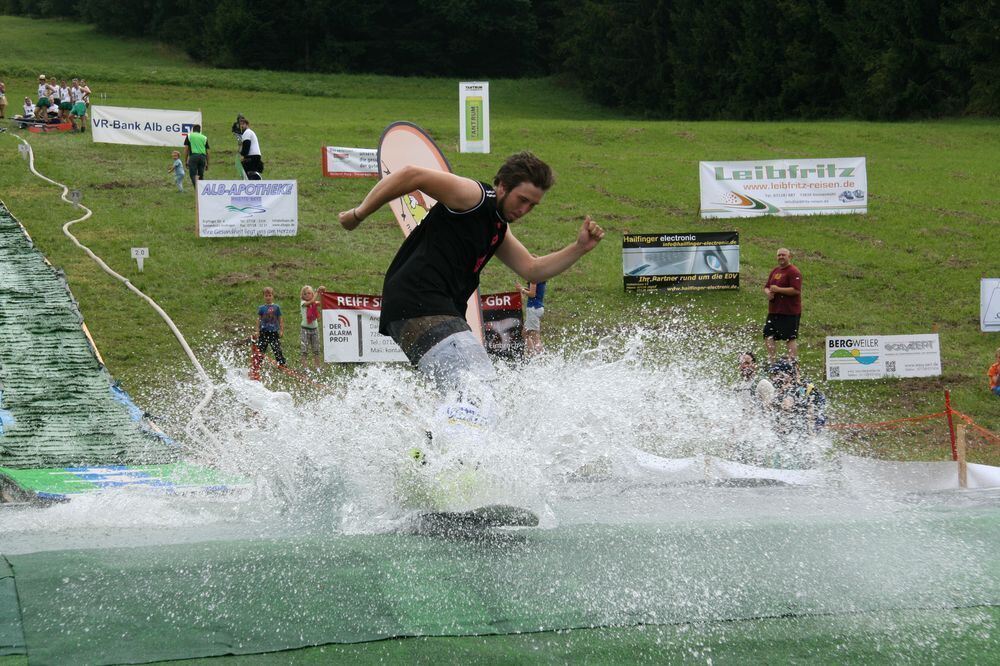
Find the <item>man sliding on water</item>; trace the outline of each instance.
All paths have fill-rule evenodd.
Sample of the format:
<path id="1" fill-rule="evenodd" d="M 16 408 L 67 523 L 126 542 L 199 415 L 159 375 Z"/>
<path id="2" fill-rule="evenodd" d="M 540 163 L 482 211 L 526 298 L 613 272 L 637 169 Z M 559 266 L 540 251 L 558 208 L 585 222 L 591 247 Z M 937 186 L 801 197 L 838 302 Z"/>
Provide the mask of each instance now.
<path id="1" fill-rule="evenodd" d="M 528 151 L 509 156 L 494 178 L 494 186 L 446 172 L 408 165 L 382 179 L 356 208 L 339 213 L 339 220 L 346 230 L 353 230 L 367 217 L 392 200 L 418 190 L 438 200 L 424 219 L 406 238 L 386 272 L 379 332 L 394 339 L 412 363 L 423 373 L 432 378 L 442 392 L 457 391 L 462 401 L 479 413 L 465 415 L 471 422 L 486 423 L 492 419 L 492 391 L 488 388 L 496 374 L 485 350 L 465 320 L 466 303 L 479 286 L 480 271 L 494 254 L 524 280 L 535 283 L 544 282 L 566 270 L 601 241 L 605 231 L 587 215 L 575 241 L 560 250 L 541 257 L 533 257 L 508 229 L 508 224 L 521 218 L 539 204 L 555 179 L 549 166 Z"/>

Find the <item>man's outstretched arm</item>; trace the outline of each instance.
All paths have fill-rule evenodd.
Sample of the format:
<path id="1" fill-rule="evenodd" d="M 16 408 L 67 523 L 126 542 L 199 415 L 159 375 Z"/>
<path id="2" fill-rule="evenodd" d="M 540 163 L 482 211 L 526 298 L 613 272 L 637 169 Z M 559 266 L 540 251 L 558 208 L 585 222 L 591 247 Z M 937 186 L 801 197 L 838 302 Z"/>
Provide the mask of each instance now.
<path id="1" fill-rule="evenodd" d="M 366 218 L 391 200 L 417 190 L 421 191 L 455 211 L 463 211 L 473 208 L 482 201 L 483 191 L 479 183 L 473 180 L 443 171 L 414 166 L 406 166 L 380 180 L 357 207 L 339 213 L 338 217 L 341 224 L 346 230 L 353 230 Z"/>
<path id="2" fill-rule="evenodd" d="M 604 236 L 604 230 L 587 215 L 575 241 L 560 250 L 541 257 L 533 257 L 514 235 L 509 230 L 503 242 L 496 251 L 496 256 L 525 280 L 536 283 L 545 281 L 563 272 L 596 246 Z"/>

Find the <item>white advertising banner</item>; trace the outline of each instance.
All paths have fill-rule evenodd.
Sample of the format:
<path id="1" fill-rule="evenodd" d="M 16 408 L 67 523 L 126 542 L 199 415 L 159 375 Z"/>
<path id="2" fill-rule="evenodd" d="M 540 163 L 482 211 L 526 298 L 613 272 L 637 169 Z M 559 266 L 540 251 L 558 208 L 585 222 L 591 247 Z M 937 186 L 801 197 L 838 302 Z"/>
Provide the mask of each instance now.
<path id="1" fill-rule="evenodd" d="M 254 181 L 236 180 L 206 180 L 197 182 L 197 201 L 198 237 L 209 237 L 293 236 L 297 234 L 297 180 Z"/>
<path id="2" fill-rule="evenodd" d="M 323 152 L 323 171 L 325 177 L 336 178 L 378 177 L 379 173 L 377 151 L 376 149 L 353 148 L 326 146 Z"/>
<path id="3" fill-rule="evenodd" d="M 983 278 L 981 281 L 981 314 L 980 318 L 981 322 L 981 330 L 985 332 L 1000 332 L 1000 278 Z"/>
<path id="4" fill-rule="evenodd" d="M 865 157 L 723 162 L 700 162 L 701 217 L 706 218 L 728 218 L 767 215 L 788 216 L 795 215 L 867 213 L 868 190 Z"/>
<path id="5" fill-rule="evenodd" d="M 101 142 L 153 146 L 182 147 L 187 135 L 195 124 L 202 125 L 202 116 L 200 111 L 185 111 L 106 106 L 92 106 L 90 110 L 92 137 L 94 142 Z"/>
<path id="6" fill-rule="evenodd" d="M 332 362 L 408 361 L 407 357 L 392 339 L 378 332 L 382 297 L 376 296 L 325 292 L 322 299 L 323 315 L 323 337 L 324 361 Z"/>
<path id="7" fill-rule="evenodd" d="M 460 146 L 460 153 L 490 153 L 490 137 L 489 82 L 463 82 L 459 84 Z"/>
<path id="8" fill-rule="evenodd" d="M 849 380 L 876 379 L 888 377 L 916 377 L 939 376 L 941 372 L 939 335 L 935 334 L 918 335 L 872 336 L 834 336 L 826 338 L 826 380 Z"/>

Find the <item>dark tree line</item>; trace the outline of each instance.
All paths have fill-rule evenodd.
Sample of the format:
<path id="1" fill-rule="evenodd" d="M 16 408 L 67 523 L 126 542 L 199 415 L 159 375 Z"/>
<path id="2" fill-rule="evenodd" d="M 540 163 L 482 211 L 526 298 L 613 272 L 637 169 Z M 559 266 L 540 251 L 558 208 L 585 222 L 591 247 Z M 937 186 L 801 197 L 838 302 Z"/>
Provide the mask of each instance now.
<path id="1" fill-rule="evenodd" d="M 76 18 L 114 35 L 151 38 L 178 45 L 197 60 L 220 67 L 480 78 L 560 75 L 573 81 L 593 100 L 650 117 L 704 119 L 844 118 L 899 119 L 967 114 L 1000 115 L 1000 0 L 565 0 L 300 0 L 279 5 L 249 0 L 0 0 L 0 11 L 20 15 Z"/>

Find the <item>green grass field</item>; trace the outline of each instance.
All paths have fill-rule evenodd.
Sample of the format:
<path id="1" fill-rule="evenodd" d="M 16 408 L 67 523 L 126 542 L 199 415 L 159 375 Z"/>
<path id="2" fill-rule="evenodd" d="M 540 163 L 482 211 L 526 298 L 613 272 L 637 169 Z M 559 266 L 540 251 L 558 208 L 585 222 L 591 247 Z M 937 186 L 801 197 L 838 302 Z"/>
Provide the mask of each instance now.
<path id="1" fill-rule="evenodd" d="M 554 165 L 559 182 L 534 213 L 513 228 L 520 239 L 536 253 L 557 249 L 572 240 L 584 214 L 589 213 L 610 232 L 601 247 L 553 283 L 547 303 L 547 338 L 571 345 L 570 331 L 583 320 L 607 328 L 636 319 L 649 326 L 676 307 L 688 312 L 714 335 L 759 349 L 765 303 L 760 288 L 773 264 L 776 247 L 788 246 L 804 275 L 802 359 L 810 376 L 822 377 L 824 335 L 941 333 L 944 374 L 941 378 L 834 384 L 828 390 L 841 421 L 893 418 L 941 411 L 943 389 L 951 389 L 955 406 L 995 432 L 1000 430 L 1000 401 L 987 394 L 985 375 L 1000 338 L 978 331 L 979 278 L 999 276 L 1000 124 L 992 120 L 953 120 L 900 124 L 845 122 L 734 123 L 653 122 L 617 115 L 587 102 L 555 80 L 491 80 L 493 155 L 458 154 L 457 80 L 218 70 L 198 66 L 166 47 L 102 37 L 83 25 L 0 16 L 1 79 L 7 83 L 8 117 L 18 113 L 23 96 L 33 96 L 37 74 L 88 78 L 95 104 L 201 110 L 214 153 L 208 178 L 234 178 L 236 145 L 229 128 L 238 111 L 250 118 L 261 141 L 269 178 L 299 180 L 299 235 L 290 239 L 196 239 L 193 192 L 177 193 L 169 173 L 171 149 L 93 143 L 90 134 L 28 135 L 41 172 L 80 191 L 95 217 L 74 227 L 78 238 L 162 305 L 204 358 L 219 344 L 246 336 L 253 329 L 262 286 L 272 285 L 293 314 L 299 288 L 306 283 L 344 292 L 375 293 L 402 237 L 387 207 L 351 234 L 338 227 L 336 213 L 357 204 L 373 180 L 330 180 L 320 174 L 323 145 L 374 147 L 383 128 L 393 120 L 412 120 L 435 136 L 456 172 L 489 181 L 504 155 L 529 148 Z M 177 343 L 152 310 L 106 275 L 62 235 L 61 224 L 78 215 L 57 197 L 57 189 L 31 176 L 12 136 L 0 134 L 0 197 L 28 229 L 39 247 L 65 274 L 108 367 L 143 404 L 192 373 Z M 869 215 L 706 221 L 699 219 L 698 160 L 866 156 L 871 194 Z M 621 235 L 625 232 L 681 232 L 737 229 L 741 239 L 741 287 L 739 292 L 624 294 L 621 275 Z M 516 277 L 497 261 L 484 274 L 483 293 L 512 289 Z M 128 251 L 146 245 L 152 254 L 140 275 Z M 940 458 L 947 450 L 936 440 L 911 456 Z M 976 454 L 983 460 L 1000 461 L 996 448 Z"/>

